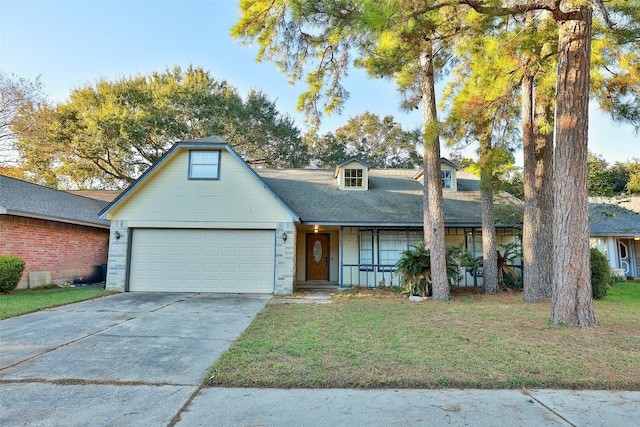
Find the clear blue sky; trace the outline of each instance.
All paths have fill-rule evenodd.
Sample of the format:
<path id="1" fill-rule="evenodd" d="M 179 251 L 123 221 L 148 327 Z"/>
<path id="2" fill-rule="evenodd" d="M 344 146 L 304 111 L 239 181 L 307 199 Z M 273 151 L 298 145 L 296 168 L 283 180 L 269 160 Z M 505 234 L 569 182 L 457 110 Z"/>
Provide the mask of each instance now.
<path id="1" fill-rule="evenodd" d="M 73 89 L 93 83 L 102 78 L 110 80 L 138 74 L 144 75 L 176 65 L 186 67 L 191 64 L 205 68 L 218 80 L 226 79 L 244 95 L 251 88 L 260 89 L 275 101 L 280 111 L 293 117 L 301 130 L 305 129 L 304 118 L 296 112 L 297 98 L 304 88 L 301 84 L 289 86 L 286 78 L 270 63 L 259 64 L 255 62 L 257 47 L 243 47 L 229 35 L 230 29 L 239 18 L 237 0 L 82 0 L 69 1 L 48 0 L 0 0 L 0 68 L 3 72 L 34 80 L 39 75 L 49 99 L 55 102 L 65 101 Z M 351 95 L 342 116 L 324 117 L 322 131 L 332 130 L 345 123 L 348 118 L 368 110 L 381 116 L 393 115 L 407 130 L 421 126 L 420 112 L 407 114 L 399 110 L 399 97 L 392 82 L 370 80 L 362 71 L 353 69 L 345 84 Z M 589 150 L 602 155 L 611 163 L 640 157 L 640 139 L 630 126 L 614 124 L 592 107 L 590 119 Z M 521 152 L 516 161 L 521 164 Z"/>

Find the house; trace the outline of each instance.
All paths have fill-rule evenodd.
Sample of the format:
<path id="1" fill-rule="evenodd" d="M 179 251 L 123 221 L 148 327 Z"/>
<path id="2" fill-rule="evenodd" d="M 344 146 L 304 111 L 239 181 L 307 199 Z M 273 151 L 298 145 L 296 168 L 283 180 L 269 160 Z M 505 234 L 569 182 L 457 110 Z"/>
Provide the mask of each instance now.
<path id="1" fill-rule="evenodd" d="M 101 218 L 112 221 L 106 288 L 123 291 L 161 291 L 289 294 L 306 286 L 374 286 L 397 283 L 393 268 L 401 252 L 423 239 L 423 175 L 414 170 L 375 170 L 357 157 L 338 164 L 334 170 L 306 169 L 251 169 L 221 138 L 213 138 L 176 143 L 164 156 L 101 212 Z M 464 246 L 477 256 L 482 253 L 480 194 L 478 178 L 458 170 L 454 164 L 443 159 L 442 179 L 446 225 L 446 244 Z M 505 244 L 517 239 L 520 205 L 506 194 L 496 202 L 498 244 Z M 472 284 L 473 279 L 468 274 L 463 284 Z"/>
<path id="2" fill-rule="evenodd" d="M 640 196 L 627 197 L 627 196 L 610 198 L 602 197 L 590 198 L 589 203 L 591 246 L 596 247 L 606 255 L 613 270 L 614 274 L 631 278 L 640 278 Z"/>
<path id="3" fill-rule="evenodd" d="M 72 280 L 82 277 L 86 278 L 97 275 L 96 268 L 107 262 L 109 227 L 109 221 L 100 219 L 98 214 L 108 203 L 87 198 L 0 175 L 0 254 L 17 257 L 25 260 L 25 270 L 19 284 L 21 288 Z"/>

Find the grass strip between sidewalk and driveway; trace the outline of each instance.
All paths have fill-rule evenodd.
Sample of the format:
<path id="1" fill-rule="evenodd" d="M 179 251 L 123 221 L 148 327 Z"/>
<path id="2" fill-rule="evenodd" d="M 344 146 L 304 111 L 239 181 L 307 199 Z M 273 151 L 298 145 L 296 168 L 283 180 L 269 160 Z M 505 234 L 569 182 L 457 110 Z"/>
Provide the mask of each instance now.
<path id="1" fill-rule="evenodd" d="M 523 304 L 521 292 L 486 295 L 455 290 L 451 301 L 414 303 L 390 292 L 366 291 L 333 295 L 333 304 L 269 304 L 254 320 L 247 330 L 213 366 L 206 380 L 206 386 L 298 388 L 522 388 L 603 389 L 640 390 L 640 282 L 617 283 L 605 300 L 594 302 L 598 325 L 592 328 L 575 328 L 550 324 L 550 300 L 535 304 Z"/>
<path id="2" fill-rule="evenodd" d="M 0 294 L 0 319 L 3 319 L 72 303 L 113 294 L 114 292 L 104 290 L 101 284 L 87 286 L 58 288 L 56 287 L 50 287 L 30 289 L 19 289 L 7 294 Z"/>

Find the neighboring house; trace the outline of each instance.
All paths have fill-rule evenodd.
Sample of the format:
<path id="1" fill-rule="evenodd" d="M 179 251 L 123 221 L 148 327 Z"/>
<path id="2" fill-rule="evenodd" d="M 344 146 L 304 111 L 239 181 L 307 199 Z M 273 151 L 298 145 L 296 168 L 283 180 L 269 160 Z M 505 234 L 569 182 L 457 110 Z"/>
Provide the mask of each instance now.
<path id="1" fill-rule="evenodd" d="M 589 212 L 590 220 L 591 245 L 597 248 L 606 255 L 615 274 L 625 276 L 629 278 L 636 278 L 640 276 L 640 196 L 629 197 L 623 196 L 611 198 L 599 197 L 590 198 Z"/>
<path id="2" fill-rule="evenodd" d="M 310 285 L 347 286 L 397 283 L 393 268 L 402 251 L 423 239 L 423 197 L 422 174 L 414 170 L 374 170 L 357 157 L 341 163 L 333 170 L 307 169 L 251 169 L 222 139 L 212 138 L 177 143 L 152 167 L 101 212 L 101 218 L 112 221 L 106 288 L 123 291 L 163 291 L 291 294 L 295 289 Z M 447 245 L 463 245 L 478 257 L 482 252 L 479 180 L 468 173 L 458 171 L 454 164 L 443 159 L 442 178 Z M 506 244 L 518 238 L 521 203 L 504 194 L 496 200 L 498 244 Z M 462 284 L 473 284 L 473 278 L 467 274 Z"/>
<path id="3" fill-rule="evenodd" d="M 109 231 L 109 221 L 100 219 L 98 214 L 108 203 L 87 198 L 0 175 L 0 254 L 17 257 L 25 260 L 25 270 L 18 287 L 34 286 L 96 276 L 98 267 L 107 262 Z"/>

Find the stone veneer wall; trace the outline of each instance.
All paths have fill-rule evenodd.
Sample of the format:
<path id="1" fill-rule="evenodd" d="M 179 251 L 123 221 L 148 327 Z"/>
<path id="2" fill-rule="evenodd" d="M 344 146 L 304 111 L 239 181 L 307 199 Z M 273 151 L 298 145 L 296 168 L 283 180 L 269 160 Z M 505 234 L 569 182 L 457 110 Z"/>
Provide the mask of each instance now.
<path id="1" fill-rule="evenodd" d="M 296 246 L 297 235 L 294 223 L 278 223 L 276 230 L 276 250 L 275 273 L 275 286 L 274 293 L 277 295 L 283 295 L 292 294 L 294 289 L 295 276 L 296 256 L 295 250 Z M 287 237 L 286 241 L 282 239 L 285 232 Z"/>
<path id="2" fill-rule="evenodd" d="M 109 290 L 125 292 L 126 275 L 128 258 L 128 251 L 129 231 L 127 221 L 115 220 L 111 222 L 111 231 L 109 244 L 108 267 L 106 282 L 106 289 Z M 116 239 L 116 232 L 121 236 Z"/>

